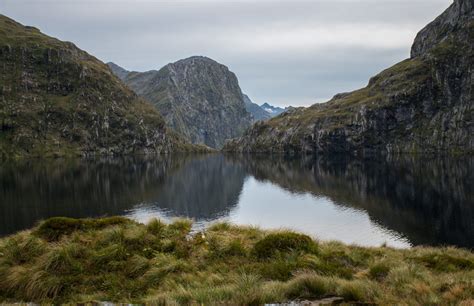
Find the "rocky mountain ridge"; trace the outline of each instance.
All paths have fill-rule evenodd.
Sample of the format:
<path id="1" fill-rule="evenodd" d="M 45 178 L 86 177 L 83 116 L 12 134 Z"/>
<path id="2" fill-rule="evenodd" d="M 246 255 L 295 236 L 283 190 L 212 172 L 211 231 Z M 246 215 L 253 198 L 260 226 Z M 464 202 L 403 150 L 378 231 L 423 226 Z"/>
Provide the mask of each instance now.
<path id="1" fill-rule="evenodd" d="M 197 144 L 203 144 L 215 148 L 221 148 L 227 139 L 238 137 L 251 125 L 251 117 L 245 108 L 244 98 L 236 76 L 225 66 L 209 58 L 200 56 L 194 56 L 166 65 L 158 71 L 154 70 L 146 72 L 130 72 L 122 80 L 139 95 L 151 102 L 164 117 L 168 125 L 191 142 Z"/>
<path id="2" fill-rule="evenodd" d="M 397 64 L 374 77 L 370 80 L 368 86 L 350 93 L 338 94 L 330 102 L 314 105 L 305 109 L 294 109 L 266 122 L 258 122 L 241 137 L 227 143 L 224 150 L 240 152 L 317 153 L 344 153 L 359 154 L 382 153 L 431 153 L 442 154 L 463 153 L 472 154 L 474 150 L 474 126 L 473 122 L 474 86 L 474 20 L 473 16 L 474 0 L 455 0 L 453 4 L 439 17 L 420 31 L 415 40 L 410 58 Z"/>

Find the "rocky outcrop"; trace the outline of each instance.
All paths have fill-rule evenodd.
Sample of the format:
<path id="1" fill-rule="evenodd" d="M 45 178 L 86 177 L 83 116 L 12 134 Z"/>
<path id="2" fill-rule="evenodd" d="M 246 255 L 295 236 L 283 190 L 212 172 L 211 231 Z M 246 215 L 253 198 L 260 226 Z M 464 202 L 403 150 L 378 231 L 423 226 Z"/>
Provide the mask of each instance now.
<path id="1" fill-rule="evenodd" d="M 321 104 L 316 104 L 306 109 L 294 109 L 266 122 L 258 122 L 243 137 L 230 141 L 223 149 L 229 151 L 258 152 L 278 152 L 293 153 L 297 152 L 326 153 L 342 152 L 356 154 L 363 154 L 376 152 L 401 153 L 429 152 L 434 153 L 474 153 L 474 143 L 473 107 L 474 101 L 474 37 L 473 0 L 456 0 L 444 13 L 419 33 L 413 45 L 412 57 L 382 72 L 370 80 L 367 87 L 353 92 L 336 95 L 331 101 Z"/>
<path id="2" fill-rule="evenodd" d="M 142 73 L 131 71 L 123 81 L 138 94 L 154 104 L 164 117 L 169 126 L 194 144 L 203 144 L 215 148 L 221 148 L 227 139 L 234 138 L 242 135 L 245 129 L 251 125 L 251 117 L 245 108 L 244 99 L 236 76 L 226 67 L 209 58 L 199 56 L 195 56 L 169 64 L 158 71 L 150 71 Z"/>
<path id="3" fill-rule="evenodd" d="M 38 29 L 24 26 L 0 14 L 0 156 L 6 157 L 25 156 L 46 156 L 147 153 L 164 153 L 188 146 L 181 139 L 167 130 L 163 119 L 153 106 L 141 99 L 112 74 L 106 65 L 69 42 L 64 42 L 42 34 Z"/>

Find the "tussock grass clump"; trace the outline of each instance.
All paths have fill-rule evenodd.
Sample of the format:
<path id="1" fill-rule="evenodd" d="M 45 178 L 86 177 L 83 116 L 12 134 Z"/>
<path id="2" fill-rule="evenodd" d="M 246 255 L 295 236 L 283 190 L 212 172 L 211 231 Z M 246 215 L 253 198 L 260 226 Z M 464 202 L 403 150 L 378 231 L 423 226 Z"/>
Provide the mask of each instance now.
<path id="1" fill-rule="evenodd" d="M 82 230 L 94 230 L 106 227 L 113 225 L 117 225 L 124 224 L 132 222 L 131 220 L 123 217 L 112 217 L 97 219 L 76 219 L 64 217 L 53 217 L 41 223 L 35 232 L 39 236 L 47 240 L 52 241 L 58 240 L 61 236 L 70 234 L 75 231 Z"/>
<path id="2" fill-rule="evenodd" d="M 312 240 L 309 236 L 292 232 L 286 231 L 271 233 L 256 243 L 254 247 L 253 252 L 258 258 L 269 258 L 273 256 L 277 253 L 291 252 L 295 251 L 308 252 L 317 252 L 317 246 L 316 242 Z"/>
<path id="3" fill-rule="evenodd" d="M 390 271 L 390 264 L 386 262 L 379 262 L 370 267 L 369 272 L 369 274 L 372 279 L 381 280 L 385 278 L 388 274 Z"/>
<path id="4" fill-rule="evenodd" d="M 401 300 L 408 304 L 435 305 L 470 304 L 474 296 L 473 252 L 452 248 L 417 248 L 406 250 L 397 250 L 389 248 L 365 248 L 345 245 L 335 242 L 316 242 L 307 236 L 287 231 L 266 232 L 254 227 L 240 227 L 225 223 L 217 224 L 202 232 L 192 233 L 190 220 L 177 220 L 170 224 L 155 219 L 145 225 L 121 218 L 75 220 L 66 218 L 55 218 L 41 223 L 37 228 L 0 239 L 0 302 L 75 303 L 104 301 L 127 303 L 146 303 L 162 305 L 195 304 L 256 305 L 328 298 L 339 298 L 345 303 L 372 303 L 386 305 L 399 304 Z"/>
<path id="5" fill-rule="evenodd" d="M 454 256 L 446 253 L 441 250 L 433 250 L 435 251 L 424 252 L 419 256 L 415 257 L 415 260 L 424 265 L 430 268 L 446 272 L 455 271 L 460 269 L 469 270 L 474 270 L 474 260 L 471 258 L 466 258 Z"/>

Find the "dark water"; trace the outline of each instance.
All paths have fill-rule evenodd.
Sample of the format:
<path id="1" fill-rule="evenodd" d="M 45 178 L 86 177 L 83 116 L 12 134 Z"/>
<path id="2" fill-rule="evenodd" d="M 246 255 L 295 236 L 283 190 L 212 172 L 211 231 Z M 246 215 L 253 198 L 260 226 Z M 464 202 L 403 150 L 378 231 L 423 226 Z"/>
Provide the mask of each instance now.
<path id="1" fill-rule="evenodd" d="M 54 216 L 87 217 L 123 215 L 142 221 L 155 217 L 170 219 L 178 216 L 194 218 L 197 229 L 217 220 L 226 220 L 239 224 L 257 225 L 266 228 L 288 228 L 305 232 L 317 238 L 373 246 L 385 243 L 398 247 L 418 245 L 452 245 L 474 248 L 474 158 L 443 159 L 433 158 L 388 158 L 367 160 L 340 158 L 334 159 L 301 157 L 297 158 L 203 155 L 191 156 L 81 160 L 37 160 L 0 164 L 0 235 L 6 235 L 32 226 L 39 220 Z"/>

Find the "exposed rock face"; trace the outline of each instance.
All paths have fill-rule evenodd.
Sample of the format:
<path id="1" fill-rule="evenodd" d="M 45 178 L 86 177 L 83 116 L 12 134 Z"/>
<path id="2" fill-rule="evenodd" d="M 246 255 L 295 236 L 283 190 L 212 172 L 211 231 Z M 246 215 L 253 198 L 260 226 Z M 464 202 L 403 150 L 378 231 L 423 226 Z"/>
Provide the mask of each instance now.
<path id="1" fill-rule="evenodd" d="M 474 85 L 474 35 L 473 0 L 456 0 L 444 13 L 419 33 L 413 45 L 412 57 L 382 72 L 371 79 L 367 87 L 350 93 L 339 94 L 327 103 L 314 105 L 306 109 L 294 109 L 263 123 L 257 123 L 242 137 L 229 142 L 224 149 L 228 151 L 259 152 L 299 152 L 328 153 L 341 152 L 357 154 L 376 152 L 392 152 L 474 153 L 474 127 L 473 123 Z"/>
<path id="2" fill-rule="evenodd" d="M 248 96 L 244 94 L 244 100 L 246 109 L 252 116 L 252 121 L 255 122 L 260 121 L 264 121 L 269 119 L 272 118 L 271 114 L 266 111 L 257 104 L 253 102 L 252 101 Z"/>
<path id="3" fill-rule="evenodd" d="M 112 72 L 118 77 L 122 80 L 124 80 L 127 76 L 131 72 L 119 66 L 112 62 L 108 62 L 107 64 Z"/>
<path id="4" fill-rule="evenodd" d="M 168 132 L 163 119 L 153 106 L 143 100 L 130 90 L 100 61 L 68 42 L 63 42 L 45 35 L 35 28 L 24 26 L 0 14 L 0 156 L 9 157 L 30 155 L 43 156 L 144 153 L 158 153 L 169 152 L 180 146 L 185 146 L 181 140 Z"/>
<path id="5" fill-rule="evenodd" d="M 154 104 L 163 116 L 168 124 L 180 134 L 195 144 L 204 144 L 214 148 L 221 148 L 227 139 L 241 136 L 245 129 L 251 125 L 251 117 L 245 108 L 244 99 L 236 76 L 225 66 L 220 64 L 209 58 L 196 56 L 192 57 L 169 64 L 158 71 L 151 71 L 142 73 L 134 72 L 129 73 L 124 81 L 138 94 Z"/>

